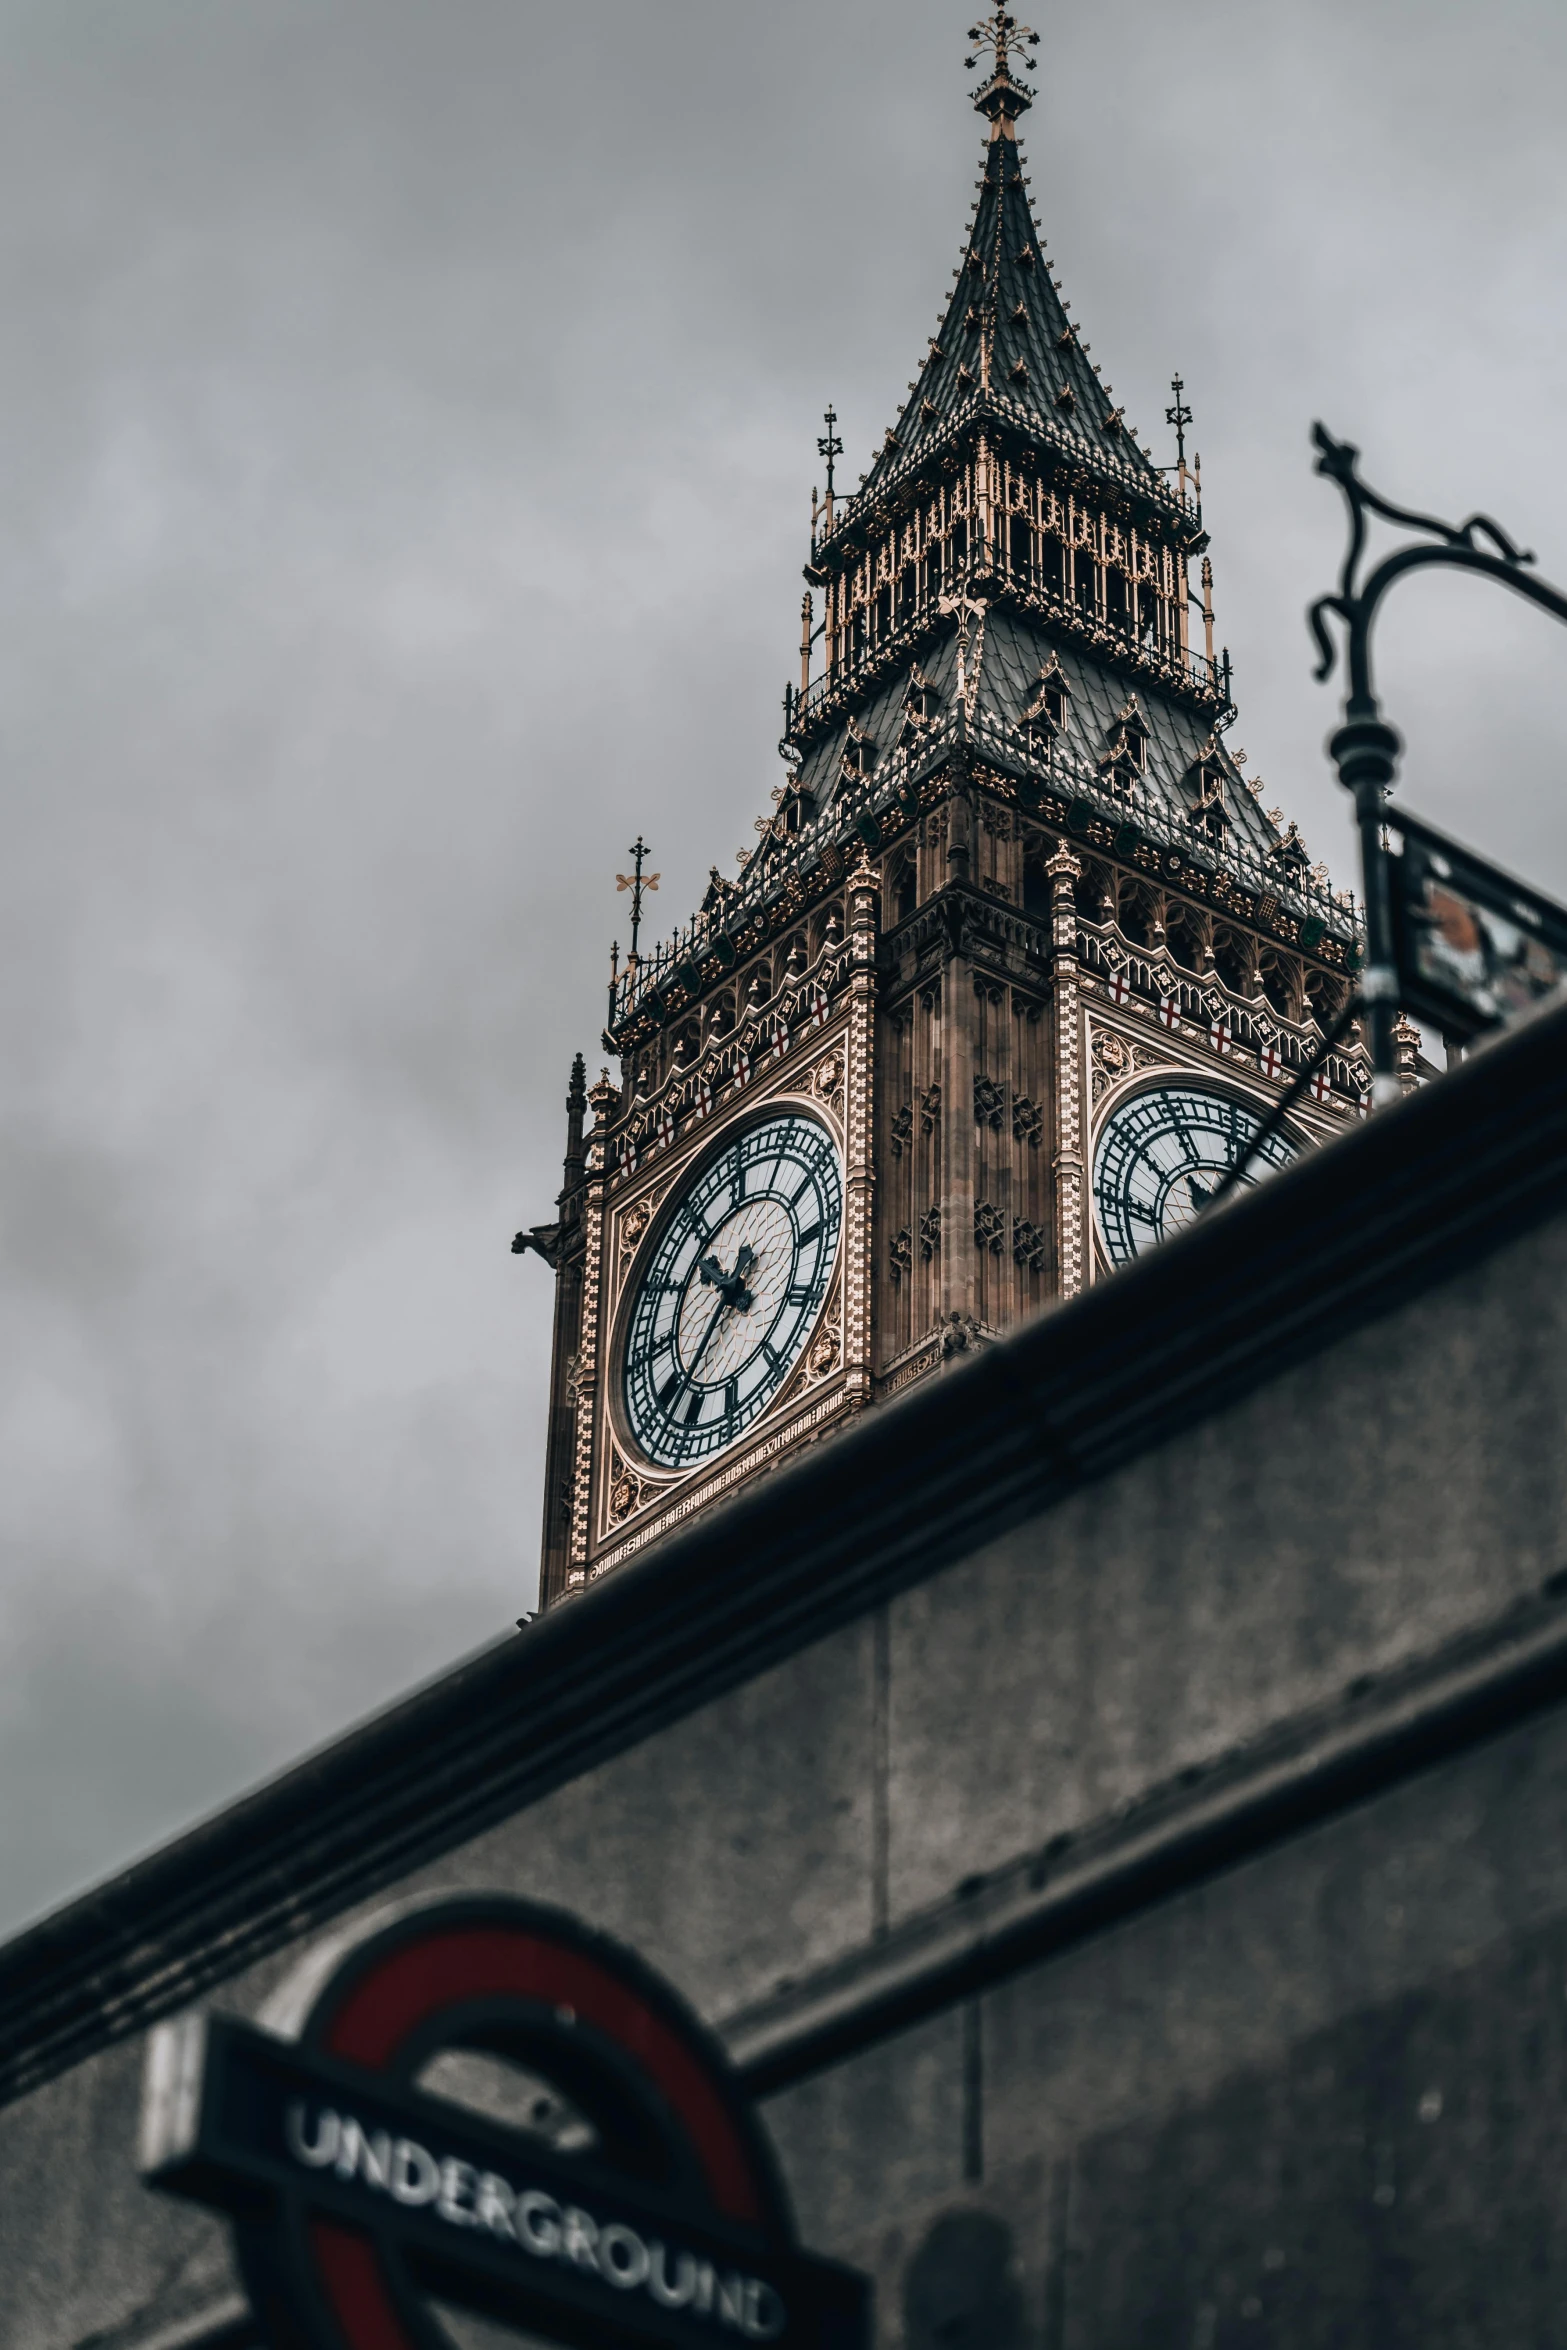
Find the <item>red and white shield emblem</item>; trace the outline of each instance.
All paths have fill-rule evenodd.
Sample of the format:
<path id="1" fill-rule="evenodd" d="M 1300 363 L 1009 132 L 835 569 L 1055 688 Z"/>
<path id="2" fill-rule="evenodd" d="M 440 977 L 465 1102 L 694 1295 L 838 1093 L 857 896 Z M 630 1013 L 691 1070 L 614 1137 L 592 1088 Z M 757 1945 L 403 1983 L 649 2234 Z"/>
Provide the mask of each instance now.
<path id="1" fill-rule="evenodd" d="M 1317 1072 L 1312 1081 L 1311 1090 L 1314 1099 L 1319 1103 L 1323 1103 L 1331 1098 L 1331 1082 L 1327 1071 L 1323 1069 Z"/>
<path id="2" fill-rule="evenodd" d="M 639 1154 L 636 1137 L 629 1133 L 622 1140 L 620 1147 L 620 1166 L 627 1172 L 634 1172 L 638 1164 Z"/>
<path id="3" fill-rule="evenodd" d="M 733 1064 L 733 1085 L 736 1090 L 740 1089 L 749 1081 L 752 1070 L 751 1056 L 749 1050 L 743 1047 L 737 1051 Z"/>
<path id="4" fill-rule="evenodd" d="M 1179 1026 L 1180 1016 L 1180 1006 L 1178 996 L 1171 994 L 1162 996 L 1159 1003 L 1159 1019 L 1167 1029 L 1174 1030 Z"/>
<path id="5" fill-rule="evenodd" d="M 1217 1053 L 1223 1056 L 1229 1053 L 1233 1040 L 1232 1030 L 1221 1016 L 1214 1019 L 1210 1026 L 1209 1035 L 1210 1044 Z"/>
<path id="6" fill-rule="evenodd" d="M 672 1111 L 667 1105 L 658 1114 L 655 1130 L 655 1140 L 659 1148 L 667 1147 L 672 1144 L 675 1138 L 675 1123 Z"/>
<path id="7" fill-rule="evenodd" d="M 1358 1100 L 1359 1115 L 1364 1118 L 1369 1115 L 1372 1104 L 1372 1092 L 1367 1086 L 1359 1093 Z"/>
<path id="8" fill-rule="evenodd" d="M 694 1093 L 694 1107 L 699 1118 L 705 1118 L 710 1114 L 713 1103 L 713 1091 L 709 1076 L 703 1075 L 697 1082 Z"/>
<path id="9" fill-rule="evenodd" d="M 1280 1055 L 1275 1044 L 1270 1043 L 1261 1050 L 1259 1057 L 1260 1072 L 1268 1079 L 1277 1079 L 1282 1073 L 1283 1066 Z"/>
<path id="10" fill-rule="evenodd" d="M 810 1011 L 813 1024 L 818 1028 L 825 1026 L 829 1012 L 829 1000 L 825 990 L 818 986 L 813 992 L 810 1004 Z"/>
<path id="11" fill-rule="evenodd" d="M 1106 984 L 1106 991 L 1110 1001 L 1117 1006 L 1124 1005 L 1129 999 L 1131 991 L 1128 980 L 1124 972 L 1117 971 L 1110 976 Z"/>
<path id="12" fill-rule="evenodd" d="M 770 1035 L 770 1044 L 769 1059 L 775 1061 L 783 1059 L 789 1044 L 789 1028 L 786 1020 L 781 1016 L 774 1022 Z"/>

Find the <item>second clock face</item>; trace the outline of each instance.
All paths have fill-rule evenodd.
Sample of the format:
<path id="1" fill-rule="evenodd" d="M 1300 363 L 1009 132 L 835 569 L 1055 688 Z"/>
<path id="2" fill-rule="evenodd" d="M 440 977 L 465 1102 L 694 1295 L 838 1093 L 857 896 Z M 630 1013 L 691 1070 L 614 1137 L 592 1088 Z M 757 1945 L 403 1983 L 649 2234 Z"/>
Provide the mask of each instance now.
<path id="1" fill-rule="evenodd" d="M 803 1350 L 827 1294 L 842 1222 L 842 1181 L 837 1151 L 824 1126 L 805 1114 L 774 1114 L 740 1131 L 717 1156 L 705 1164 L 668 1218 L 635 1287 L 624 1349 L 624 1406 L 638 1444 L 649 1461 L 666 1468 L 696 1465 L 731 1445 L 772 1403 Z"/>
<path id="2" fill-rule="evenodd" d="M 1095 1150 L 1094 1189 L 1099 1225 L 1111 1263 L 1118 1266 L 1144 1252 L 1193 1218 L 1258 1131 L 1262 1118 L 1233 1095 L 1198 1083 L 1171 1083 L 1142 1090 L 1121 1105 L 1107 1120 Z M 1269 1138 L 1241 1180 L 1247 1186 L 1294 1157 L 1297 1145 L 1277 1133 Z"/>

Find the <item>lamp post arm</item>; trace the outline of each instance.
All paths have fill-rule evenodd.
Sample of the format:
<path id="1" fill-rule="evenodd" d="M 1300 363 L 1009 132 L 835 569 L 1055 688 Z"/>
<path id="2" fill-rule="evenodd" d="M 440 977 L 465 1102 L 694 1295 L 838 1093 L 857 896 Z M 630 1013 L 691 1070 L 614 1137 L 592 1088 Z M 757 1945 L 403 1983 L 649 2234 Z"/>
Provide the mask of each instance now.
<path id="1" fill-rule="evenodd" d="M 1367 1010 L 1373 1066 L 1373 1107 L 1379 1107 L 1400 1095 L 1393 1035 L 1399 991 L 1395 962 L 1391 876 L 1383 836 L 1383 811 L 1394 780 L 1402 740 L 1383 720 L 1372 683 L 1371 628 L 1381 601 L 1395 581 L 1414 570 L 1439 567 L 1467 570 L 1495 580 L 1567 623 L 1567 594 L 1525 569 L 1535 560 L 1487 516 L 1477 513 L 1459 526 L 1394 504 L 1360 479 L 1357 448 L 1335 440 L 1320 422 L 1312 428 L 1319 474 L 1337 482 L 1349 510 L 1349 538 L 1337 591 L 1316 600 L 1306 615 L 1319 657 L 1315 674 L 1320 681 L 1333 673 L 1339 649 L 1328 624 L 1330 615 L 1342 623 L 1348 687 L 1343 722 L 1328 743 L 1342 784 L 1353 794 L 1362 847 L 1366 933 L 1366 964 L 1360 990 Z M 1362 583 L 1358 581 L 1370 513 L 1423 537 L 1386 555 Z"/>

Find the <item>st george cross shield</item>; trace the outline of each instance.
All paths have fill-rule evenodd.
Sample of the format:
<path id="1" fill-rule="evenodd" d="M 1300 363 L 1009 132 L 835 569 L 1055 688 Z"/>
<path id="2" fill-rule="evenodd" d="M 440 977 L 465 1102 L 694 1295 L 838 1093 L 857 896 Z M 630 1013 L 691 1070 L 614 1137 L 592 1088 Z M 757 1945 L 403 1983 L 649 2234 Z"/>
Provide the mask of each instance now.
<path id="1" fill-rule="evenodd" d="M 1124 1005 L 1129 999 L 1131 991 L 1126 974 L 1122 971 L 1116 971 L 1109 976 L 1106 982 L 1106 991 L 1110 1001 L 1117 1006 Z"/>
<path id="2" fill-rule="evenodd" d="M 1209 1035 L 1210 1043 L 1215 1051 L 1222 1056 L 1229 1053 L 1233 1039 L 1232 1031 L 1221 1015 L 1214 1019 L 1210 1026 Z"/>
<path id="3" fill-rule="evenodd" d="M 738 1091 L 749 1081 L 752 1071 L 751 1053 L 747 1047 L 741 1047 L 736 1053 L 733 1064 L 733 1088 Z"/>
<path id="4" fill-rule="evenodd" d="M 658 1113 L 655 1131 L 655 1141 L 660 1148 L 668 1147 L 675 1140 L 675 1122 L 671 1108 L 666 1104 Z"/>
<path id="5" fill-rule="evenodd" d="M 1260 1072 L 1266 1079 L 1277 1079 L 1282 1073 L 1283 1064 L 1276 1044 L 1270 1043 L 1261 1049 L 1259 1056 L 1259 1064 Z"/>
<path id="6" fill-rule="evenodd" d="M 1312 1080 L 1311 1091 L 1314 1099 L 1319 1103 L 1324 1103 L 1331 1098 L 1331 1082 L 1326 1069 L 1319 1069 Z"/>
<path id="7" fill-rule="evenodd" d="M 789 1042 L 789 1029 L 787 1021 L 780 1015 L 775 1021 L 770 1033 L 770 1045 L 769 1058 L 774 1061 L 781 1060 L 787 1051 Z"/>
<path id="8" fill-rule="evenodd" d="M 634 1133 L 628 1132 L 622 1139 L 620 1147 L 620 1164 L 623 1170 L 629 1173 L 636 1171 L 639 1158 L 637 1139 Z"/>
<path id="9" fill-rule="evenodd" d="M 813 991 L 810 1003 L 811 1022 L 819 1029 L 825 1026 L 829 1013 L 829 1000 L 825 990 L 819 986 Z"/>
<path id="10" fill-rule="evenodd" d="M 1162 1024 L 1169 1030 L 1174 1030 L 1179 1026 L 1180 1016 L 1179 998 L 1171 993 L 1161 997 L 1159 1005 L 1159 1017 Z"/>
<path id="11" fill-rule="evenodd" d="M 694 1091 L 694 1105 L 698 1118 L 705 1118 L 710 1114 L 713 1103 L 713 1090 L 709 1077 L 705 1074 L 698 1079 Z"/>

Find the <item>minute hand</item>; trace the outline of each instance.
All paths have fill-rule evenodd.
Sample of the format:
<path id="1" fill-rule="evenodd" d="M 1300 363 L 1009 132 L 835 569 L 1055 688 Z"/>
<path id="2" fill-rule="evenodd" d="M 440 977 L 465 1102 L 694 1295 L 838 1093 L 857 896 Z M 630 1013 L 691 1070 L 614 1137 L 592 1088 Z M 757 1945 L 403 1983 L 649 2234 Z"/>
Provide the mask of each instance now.
<path id="1" fill-rule="evenodd" d="M 713 1312 L 689 1364 L 685 1370 L 683 1388 L 689 1388 L 694 1381 L 698 1367 L 719 1322 L 730 1303 L 727 1293 L 719 1295 Z"/>

